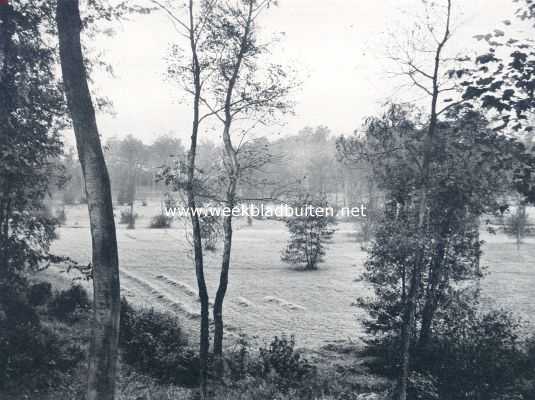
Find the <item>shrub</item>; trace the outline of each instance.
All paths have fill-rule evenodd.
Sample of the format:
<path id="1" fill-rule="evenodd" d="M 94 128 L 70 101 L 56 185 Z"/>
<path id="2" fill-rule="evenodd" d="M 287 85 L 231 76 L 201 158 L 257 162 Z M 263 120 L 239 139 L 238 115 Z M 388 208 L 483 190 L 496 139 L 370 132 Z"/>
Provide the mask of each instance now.
<path id="1" fill-rule="evenodd" d="M 151 220 L 150 224 L 150 228 L 155 229 L 167 229 L 171 227 L 171 224 L 172 218 L 167 216 L 163 214 L 161 214 L 154 216 Z"/>
<path id="2" fill-rule="evenodd" d="M 309 207 L 326 209 L 327 203 L 323 200 L 314 200 L 310 196 L 306 196 L 299 199 L 294 206 L 294 210 L 298 210 L 295 215 L 285 218 L 285 220 L 290 236 L 287 246 L 282 253 L 281 260 L 293 265 L 304 266 L 304 270 L 312 270 L 317 269 L 317 264 L 323 261 L 326 245 L 332 237 L 335 231 L 331 227 L 335 222 L 335 218 L 331 216 L 315 214 L 309 211 L 305 212 Z"/>
<path id="3" fill-rule="evenodd" d="M 438 393 L 438 398 L 462 400 L 475 399 L 501 399 L 505 396 L 516 394 L 514 389 L 518 380 L 523 378 L 528 370 L 525 363 L 527 357 L 516 334 L 518 323 L 509 314 L 499 311 L 492 311 L 483 314 L 453 310 L 441 319 L 436 326 L 434 340 L 429 350 L 417 358 L 417 372 L 433 376 Z"/>
<path id="4" fill-rule="evenodd" d="M 295 340 L 293 336 L 289 338 L 275 336 L 268 348 L 259 348 L 259 358 L 256 366 L 253 366 L 253 371 L 255 370 L 258 375 L 264 378 L 269 377 L 274 380 L 277 385 L 281 390 L 285 391 L 297 385 L 304 380 L 316 374 L 316 368 L 308 362 L 305 358 L 302 358 L 300 353 L 295 350 Z"/>
<path id="5" fill-rule="evenodd" d="M 57 211 L 56 214 L 56 220 L 58 221 L 59 225 L 63 225 L 65 224 L 67 219 L 65 210 L 63 207 Z"/>
<path id="6" fill-rule="evenodd" d="M 200 215 L 200 222 L 201 238 L 204 249 L 208 251 L 215 251 L 217 244 L 221 237 L 222 231 L 220 221 L 218 216 L 207 213 L 206 215 Z"/>
<path id="7" fill-rule="evenodd" d="M 123 352 L 124 361 L 140 371 L 147 374 L 164 383 L 171 383 L 194 387 L 198 384 L 199 370 L 198 358 L 195 353 L 188 349 L 186 339 L 176 319 L 169 314 L 158 312 L 152 309 L 146 310 L 136 310 L 129 305 L 127 301 L 123 299 L 122 303 L 121 314 L 120 345 Z"/>
<path id="8" fill-rule="evenodd" d="M 56 385 L 61 374 L 67 373 L 83 359 L 84 353 L 80 347 L 71 343 L 62 337 L 52 329 L 42 325 L 39 316 L 28 300 L 24 288 L 16 288 L 0 287 L 0 388 L 5 389 L 12 388 L 18 392 L 25 390 L 46 388 Z M 45 292 L 44 285 L 39 285 L 39 292 Z"/>
<path id="9" fill-rule="evenodd" d="M 515 211 L 510 214 L 505 220 L 505 224 L 504 229 L 506 234 L 515 238 L 518 247 L 522 242 L 523 238 L 527 236 L 529 232 L 529 222 L 528 215 L 526 211 L 526 206 L 522 204 L 519 204 Z"/>
<path id="10" fill-rule="evenodd" d="M 87 314 L 91 307 L 91 303 L 88 295 L 85 289 L 79 285 L 73 285 L 71 288 L 61 291 L 55 293 L 48 306 L 48 308 L 50 315 L 62 321 L 73 323 L 79 320 Z"/>
<path id="11" fill-rule="evenodd" d="M 134 213 L 133 215 L 130 210 L 130 209 L 126 210 L 122 210 L 120 214 L 119 224 L 127 224 L 130 226 L 135 226 L 135 222 L 138 217 L 138 214 Z"/>
<path id="12" fill-rule="evenodd" d="M 28 294 L 28 300 L 31 306 L 40 306 L 48 303 L 52 297 L 52 287 L 50 283 L 46 282 L 39 282 L 29 287 Z"/>
<path id="13" fill-rule="evenodd" d="M 226 363 L 228 367 L 228 371 L 230 375 L 230 379 L 233 381 L 238 381 L 244 379 L 248 376 L 249 372 L 250 364 L 250 345 L 245 336 L 241 334 L 236 344 L 236 348 L 226 353 Z"/>

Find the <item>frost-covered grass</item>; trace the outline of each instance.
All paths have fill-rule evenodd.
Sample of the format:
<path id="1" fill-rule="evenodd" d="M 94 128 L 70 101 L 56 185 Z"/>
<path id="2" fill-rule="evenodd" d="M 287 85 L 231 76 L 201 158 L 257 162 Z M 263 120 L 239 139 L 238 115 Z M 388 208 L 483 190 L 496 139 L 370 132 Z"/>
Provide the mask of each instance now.
<path id="1" fill-rule="evenodd" d="M 356 279 L 363 270 L 366 254 L 354 240 L 351 224 L 339 224 L 334 238 L 318 271 L 295 271 L 279 260 L 287 239 L 286 227 L 280 222 L 255 220 L 252 226 L 247 226 L 245 219 L 236 219 L 229 289 L 224 308 L 229 337 L 236 337 L 241 332 L 266 342 L 275 335 L 294 334 L 299 346 L 314 347 L 331 342 L 350 340 L 356 341 L 363 334 L 359 322 L 364 316 L 363 311 L 351 305 L 355 298 L 370 293 L 365 283 Z M 189 242 L 184 233 L 184 225 L 177 221 L 171 229 L 156 230 L 148 228 L 149 219 L 160 211 L 157 203 L 145 207 L 135 207 L 139 216 L 135 230 L 127 230 L 119 224 L 118 233 L 123 293 L 130 302 L 171 310 L 183 316 L 191 331 L 196 331 L 199 306 L 195 296 L 196 284 Z M 526 239 L 518 252 L 514 240 L 500 234 L 496 236 L 482 234 L 482 238 L 488 242 L 484 249 L 483 265 L 488 265 L 490 274 L 482 283 L 484 305 L 494 304 L 512 310 L 520 316 L 535 322 L 535 239 Z M 90 261 L 90 239 L 85 205 L 67 208 L 67 224 L 59 230 L 59 238 L 53 246 L 54 253 L 69 255 L 83 264 Z M 206 273 L 212 299 L 217 288 L 220 258 L 218 253 L 206 253 Z"/>

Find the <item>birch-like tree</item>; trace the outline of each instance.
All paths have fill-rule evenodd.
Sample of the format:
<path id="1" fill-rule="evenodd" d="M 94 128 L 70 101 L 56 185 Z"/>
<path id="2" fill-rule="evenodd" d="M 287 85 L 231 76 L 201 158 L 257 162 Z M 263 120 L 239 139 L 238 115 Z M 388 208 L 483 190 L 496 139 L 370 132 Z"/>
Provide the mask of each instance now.
<path id="1" fill-rule="evenodd" d="M 207 108 L 213 112 L 221 127 L 221 135 L 223 147 L 223 163 L 224 167 L 222 204 L 232 210 L 238 203 L 237 190 L 245 170 L 268 159 L 259 153 L 257 160 L 249 154 L 246 158 L 240 155 L 250 133 L 258 128 L 274 122 L 278 116 L 291 111 L 292 104 L 288 99 L 291 91 L 296 85 L 287 67 L 267 61 L 274 41 L 261 42 L 258 31 L 260 18 L 270 6 L 276 3 L 270 0 L 219 1 L 214 9 L 215 14 L 208 27 L 209 62 L 214 71 L 207 85 L 206 94 L 201 100 Z M 224 245 L 221 262 L 220 278 L 213 308 L 213 316 L 215 325 L 213 350 L 218 374 L 221 375 L 223 366 L 222 361 L 224 328 L 223 319 L 223 304 L 229 281 L 233 230 L 232 225 L 233 215 L 224 215 L 223 222 Z"/>

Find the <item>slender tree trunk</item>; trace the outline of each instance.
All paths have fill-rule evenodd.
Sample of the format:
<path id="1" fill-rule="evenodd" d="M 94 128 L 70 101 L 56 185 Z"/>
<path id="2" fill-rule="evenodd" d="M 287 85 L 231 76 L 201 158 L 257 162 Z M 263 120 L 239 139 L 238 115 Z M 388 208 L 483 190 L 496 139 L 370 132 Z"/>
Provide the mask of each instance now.
<path id="1" fill-rule="evenodd" d="M 207 398 L 208 365 L 209 347 L 209 299 L 204 272 L 204 265 L 200 223 L 198 215 L 192 211 L 196 209 L 196 199 L 194 186 L 199 125 L 200 121 L 201 77 L 201 68 L 197 53 L 197 46 L 195 36 L 193 6 L 193 0 L 189 0 L 188 6 L 189 16 L 189 30 L 190 48 L 192 56 L 192 66 L 194 90 L 193 113 L 192 131 L 187 161 L 187 179 L 186 194 L 192 225 L 192 232 L 193 238 L 195 270 L 200 303 L 201 303 L 201 320 L 199 344 L 200 372 L 200 396 L 202 400 Z"/>
<path id="2" fill-rule="evenodd" d="M 115 226 L 109 177 L 102 150 L 92 100 L 88 86 L 80 39 L 81 25 L 78 0 L 58 0 L 56 18 L 59 38 L 61 65 L 67 100 L 75 132 L 78 153 L 84 177 L 90 219 L 92 243 L 92 259 L 94 292 L 93 315 L 93 328 L 90 346 L 87 400 L 113 400 L 115 396 L 115 385 L 119 331 L 120 297 L 119 267 Z"/>
<path id="3" fill-rule="evenodd" d="M 421 352 L 426 349 L 431 338 L 431 332 L 432 322 L 438 302 L 438 290 L 442 275 L 443 262 L 446 248 L 443 238 L 439 238 L 437 245 L 433 264 L 429 273 L 430 274 L 424 307 L 422 311 L 422 322 L 420 332 L 418 347 Z"/>
<path id="4" fill-rule="evenodd" d="M 214 357 L 218 376 L 222 378 L 223 372 L 223 338 L 224 334 L 223 311 L 223 304 L 228 285 L 233 233 L 232 228 L 232 213 L 224 218 L 223 224 L 224 234 L 224 247 L 222 257 L 219 285 L 217 291 L 213 309 L 214 325 Z M 223 133 L 224 146 L 228 164 L 227 166 L 228 170 L 229 183 L 226 193 L 226 206 L 232 209 L 235 205 L 235 199 L 237 186 L 237 182 L 239 178 L 239 165 L 236 152 L 232 144 L 230 136 L 230 128 L 232 121 L 230 114 L 230 108 L 228 108 L 226 114 L 226 121 Z M 227 102 L 230 106 L 230 95 Z"/>
<path id="5" fill-rule="evenodd" d="M 209 351 L 209 298 L 204 273 L 204 268 L 202 247 L 200 223 L 197 214 L 191 213 L 192 228 L 194 251 L 195 269 L 199 295 L 199 299 L 201 304 L 201 315 L 200 338 L 199 346 L 200 370 L 200 393 L 203 400 L 207 398 L 208 359 Z M 188 204 L 189 210 L 195 210 L 196 205 L 194 191 L 190 188 L 187 194 Z M 190 160 L 195 158 L 190 156 Z M 193 154 L 190 149 L 190 154 Z"/>
<path id="6" fill-rule="evenodd" d="M 421 186 L 419 200 L 420 200 L 417 223 L 420 239 L 423 240 L 426 234 L 427 197 L 429 188 L 430 167 L 433 148 L 433 144 L 438 121 L 438 112 L 437 107 L 440 94 L 439 79 L 442 52 L 444 47 L 450 38 L 451 0 L 447 0 L 447 16 L 444 36 L 437 46 L 435 54 L 432 78 L 432 85 L 430 115 L 430 121 L 424 142 Z M 414 331 L 416 323 L 416 311 L 421 282 L 425 248 L 417 249 L 418 256 L 412 270 L 410 286 L 402 325 L 401 366 L 397 389 L 397 400 L 406 400 L 410 370 L 410 355 L 411 343 L 414 337 Z"/>
<path id="7" fill-rule="evenodd" d="M 224 114 L 224 123 L 222 135 L 227 164 L 229 183 L 226 195 L 226 203 L 230 208 L 234 207 L 237 184 L 239 178 L 240 168 L 236 151 L 231 141 L 230 131 L 233 120 L 232 109 L 232 95 L 239 76 L 241 66 L 246 49 L 247 42 L 249 38 L 252 21 L 253 6 L 254 2 L 250 2 L 248 15 L 245 30 L 241 39 L 240 50 L 236 60 L 236 64 L 228 83 L 225 97 Z M 213 311 L 215 328 L 214 337 L 214 357 L 216 362 L 217 372 L 220 377 L 223 375 L 223 361 L 222 356 L 224 329 L 223 318 L 222 314 L 224 298 L 227 290 L 229 273 L 232 242 L 232 215 L 224 218 L 224 249 L 222 257 L 222 262 L 219 285 L 214 303 Z"/>
<path id="8" fill-rule="evenodd" d="M 213 349 L 215 361 L 216 373 L 221 378 L 223 374 L 224 365 L 223 364 L 223 338 L 224 334 L 223 311 L 223 304 L 228 285 L 233 232 L 232 227 L 232 215 L 224 217 L 223 225 L 224 235 L 224 245 L 219 284 L 216 295 L 213 308 L 214 326 L 214 345 Z M 231 209 L 234 205 L 234 194 L 232 193 L 235 189 L 231 188 L 228 195 L 228 205 Z M 235 182 L 230 185 L 235 188 Z"/>

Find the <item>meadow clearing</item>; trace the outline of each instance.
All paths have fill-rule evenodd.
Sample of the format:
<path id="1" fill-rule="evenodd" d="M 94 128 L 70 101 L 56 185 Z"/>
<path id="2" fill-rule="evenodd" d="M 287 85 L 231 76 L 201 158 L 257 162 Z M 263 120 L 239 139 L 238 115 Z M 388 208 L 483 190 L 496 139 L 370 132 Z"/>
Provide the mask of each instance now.
<path id="1" fill-rule="evenodd" d="M 339 223 L 331 245 L 319 270 L 310 272 L 296 271 L 279 259 L 287 239 L 287 230 L 282 222 L 271 220 L 255 220 L 252 226 L 248 226 L 244 218 L 236 219 L 229 289 L 225 302 L 224 313 L 228 338 L 234 338 L 243 333 L 252 341 L 267 341 L 275 335 L 294 334 L 299 347 L 316 348 L 326 344 L 347 341 L 358 342 L 364 333 L 360 322 L 365 316 L 364 311 L 353 305 L 356 298 L 370 293 L 369 287 L 358 278 L 364 268 L 366 253 L 355 240 L 353 223 Z M 193 333 L 197 331 L 199 307 L 196 297 L 196 286 L 189 242 L 184 233 L 184 226 L 176 221 L 171 229 L 148 229 L 150 218 L 159 212 L 159 204 L 151 204 L 146 207 L 135 207 L 139 217 L 134 230 L 127 230 L 125 225 L 119 225 L 117 230 L 123 295 L 133 304 L 176 312 L 187 330 Z M 514 239 L 499 233 L 493 236 L 483 231 L 481 236 L 484 241 L 482 265 L 488 267 L 488 274 L 481 283 L 483 307 L 493 306 L 510 310 L 525 321 L 524 329 L 528 332 L 535 320 L 535 239 L 528 237 L 518 249 Z M 55 254 L 68 256 L 83 264 L 89 263 L 91 251 L 86 205 L 66 207 L 67 223 L 58 230 L 59 236 L 51 248 Z M 211 297 L 214 295 L 219 277 L 219 251 L 206 253 L 206 275 Z M 62 267 L 54 267 L 46 273 L 70 279 L 72 277 L 61 272 Z"/>

